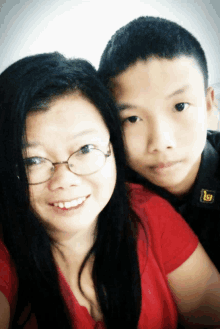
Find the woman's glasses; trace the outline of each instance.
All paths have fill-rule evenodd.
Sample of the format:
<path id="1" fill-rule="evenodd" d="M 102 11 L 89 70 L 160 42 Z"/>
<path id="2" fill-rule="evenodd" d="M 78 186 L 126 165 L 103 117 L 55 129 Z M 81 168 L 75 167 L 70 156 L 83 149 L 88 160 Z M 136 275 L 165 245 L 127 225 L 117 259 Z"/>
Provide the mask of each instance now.
<path id="1" fill-rule="evenodd" d="M 59 164 L 67 164 L 70 171 L 78 175 L 89 175 L 99 171 L 105 164 L 107 157 L 111 156 L 110 143 L 108 145 L 108 151 L 106 154 L 102 151 L 98 149 L 93 145 L 89 144 L 84 146 L 77 151 L 70 155 L 67 161 L 53 163 L 49 160 L 45 158 L 39 157 L 35 157 L 25 158 L 24 161 L 29 185 L 34 185 L 43 183 L 51 179 L 53 175 L 55 170 L 55 166 Z"/>

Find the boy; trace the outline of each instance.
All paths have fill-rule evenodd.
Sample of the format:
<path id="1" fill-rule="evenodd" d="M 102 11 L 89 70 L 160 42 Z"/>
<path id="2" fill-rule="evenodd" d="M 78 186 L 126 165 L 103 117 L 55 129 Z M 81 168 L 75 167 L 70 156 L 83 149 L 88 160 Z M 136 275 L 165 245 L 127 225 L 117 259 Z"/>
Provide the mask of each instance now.
<path id="1" fill-rule="evenodd" d="M 131 181 L 144 184 L 168 200 L 185 219 L 195 232 L 215 265 L 220 272 L 219 242 L 220 238 L 220 182 L 219 167 L 220 133 L 211 131 L 207 133 L 207 120 L 211 112 L 214 101 L 214 90 L 208 86 L 208 75 L 207 64 L 204 52 L 199 43 L 190 33 L 176 23 L 161 18 L 151 17 L 139 17 L 118 30 L 108 43 L 100 61 L 99 74 L 102 80 L 111 92 L 118 106 L 121 117 L 128 163 L 128 177 Z"/>

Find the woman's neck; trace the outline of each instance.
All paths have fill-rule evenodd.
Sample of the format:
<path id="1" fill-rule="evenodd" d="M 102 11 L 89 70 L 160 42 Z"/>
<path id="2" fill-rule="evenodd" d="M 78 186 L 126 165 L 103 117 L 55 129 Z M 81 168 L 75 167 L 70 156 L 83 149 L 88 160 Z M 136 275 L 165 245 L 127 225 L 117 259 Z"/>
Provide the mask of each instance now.
<path id="1" fill-rule="evenodd" d="M 95 240 L 95 228 L 94 226 L 84 231 L 81 231 L 71 235 L 61 234 L 57 234 L 52 237 L 52 251 L 55 261 L 61 269 L 72 273 L 79 269 L 84 259 L 93 245 Z"/>

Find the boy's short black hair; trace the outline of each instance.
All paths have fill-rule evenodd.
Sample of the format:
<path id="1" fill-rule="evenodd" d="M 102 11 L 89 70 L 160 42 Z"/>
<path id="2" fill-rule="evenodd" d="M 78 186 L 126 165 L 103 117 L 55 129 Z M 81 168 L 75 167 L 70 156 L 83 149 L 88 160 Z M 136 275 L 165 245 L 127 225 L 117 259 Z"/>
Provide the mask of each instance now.
<path id="1" fill-rule="evenodd" d="M 163 18 L 146 16 L 135 19 L 123 27 L 116 31 L 108 43 L 101 57 L 99 68 L 99 75 L 104 83 L 104 84 L 108 86 L 111 78 L 115 77 L 137 61 L 140 60 L 146 60 L 151 57 L 157 57 L 167 59 L 172 59 L 181 56 L 193 57 L 196 61 L 204 77 L 205 91 L 208 86 L 208 69 L 205 54 L 198 40 L 189 32 L 178 24 Z"/>

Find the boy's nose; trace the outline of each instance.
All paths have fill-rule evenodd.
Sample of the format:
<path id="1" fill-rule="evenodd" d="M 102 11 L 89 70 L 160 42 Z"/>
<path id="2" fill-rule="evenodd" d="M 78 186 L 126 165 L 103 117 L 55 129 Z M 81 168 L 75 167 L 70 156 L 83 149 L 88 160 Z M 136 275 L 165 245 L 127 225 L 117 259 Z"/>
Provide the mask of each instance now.
<path id="1" fill-rule="evenodd" d="M 52 190 L 54 190 L 58 188 L 68 188 L 68 187 L 77 185 L 81 184 L 81 176 L 75 174 L 68 168 L 68 164 L 64 163 L 63 163 L 55 166 L 54 173 L 52 177 L 49 182 L 51 191 Z"/>
<path id="2" fill-rule="evenodd" d="M 148 136 L 148 152 L 150 153 L 163 152 L 169 149 L 172 149 L 176 147 L 174 132 L 172 128 L 172 124 L 166 121 L 161 119 L 151 124 L 151 128 L 149 133 Z"/>

